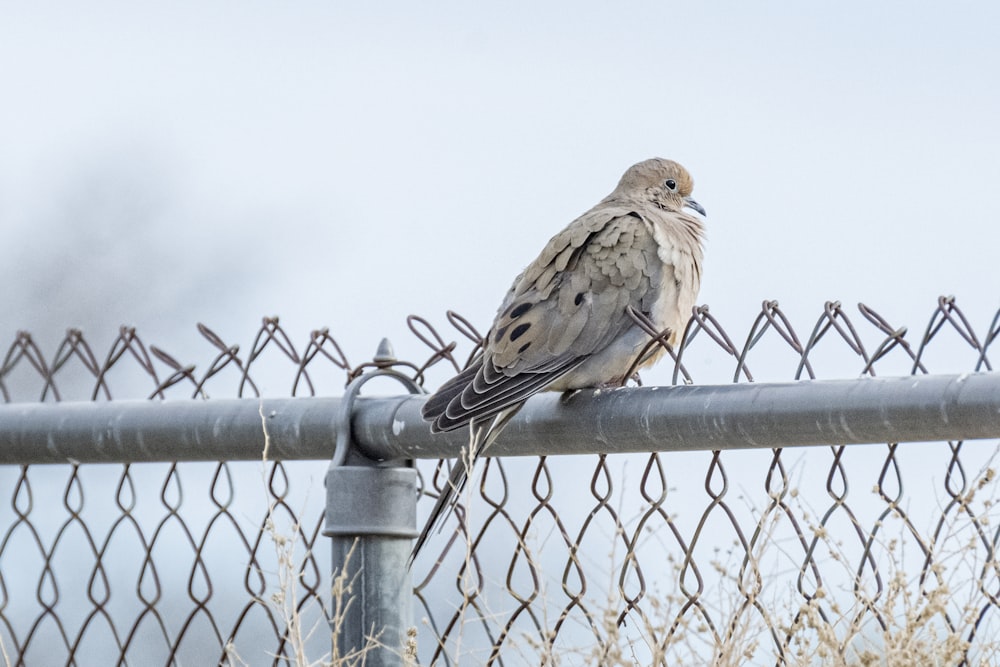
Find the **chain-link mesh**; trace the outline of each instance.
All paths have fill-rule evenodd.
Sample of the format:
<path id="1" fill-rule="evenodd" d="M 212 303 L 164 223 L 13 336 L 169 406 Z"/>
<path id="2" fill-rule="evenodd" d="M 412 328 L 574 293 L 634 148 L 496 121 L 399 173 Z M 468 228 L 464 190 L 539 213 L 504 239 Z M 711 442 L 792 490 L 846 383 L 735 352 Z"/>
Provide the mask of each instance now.
<path id="1" fill-rule="evenodd" d="M 944 663 L 984 664 L 996 657 L 1000 587 L 992 462 L 995 443 L 947 442 L 778 450 L 488 460 L 459 508 L 414 565 L 419 660 L 423 664 L 869 664 L 874 657 L 934 650 Z M 9 664 L 306 664 L 330 652 L 328 621 L 337 612 L 330 594 L 329 547 L 321 534 L 324 462 L 182 463 L 0 467 L 0 488 L 11 500 L 0 507 L 0 634 Z M 725 328 L 706 307 L 698 308 L 679 349 L 642 379 L 648 384 L 737 382 L 992 370 L 988 352 L 1000 329 L 1000 312 L 978 330 L 950 298 L 942 298 L 916 336 L 862 304 L 856 313 L 827 302 L 816 321 L 798 329 L 775 302 L 765 302 L 748 329 Z M 125 327 L 101 357 L 79 331 L 69 331 L 54 353 L 45 354 L 28 334 L 19 334 L 0 363 L 0 395 L 6 401 L 104 400 L 334 394 L 371 364 L 351 364 L 329 330 L 316 331 L 298 348 L 276 319 L 265 319 L 247 352 L 200 325 L 207 351 L 198 365 L 182 363 Z M 468 362 L 480 335 L 467 320 L 449 313 L 447 329 L 412 316 L 409 329 L 429 349 L 426 360 L 395 366 L 431 386 Z M 422 494 L 435 497 L 448 476 L 445 463 L 422 465 Z"/>

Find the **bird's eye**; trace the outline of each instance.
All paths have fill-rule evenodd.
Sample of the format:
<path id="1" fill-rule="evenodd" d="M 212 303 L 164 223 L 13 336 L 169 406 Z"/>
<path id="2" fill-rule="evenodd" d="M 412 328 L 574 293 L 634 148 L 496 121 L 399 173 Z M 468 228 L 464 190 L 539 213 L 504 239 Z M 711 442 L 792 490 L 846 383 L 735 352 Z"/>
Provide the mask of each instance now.
<path id="1" fill-rule="evenodd" d="M 667 179 L 664 184 L 667 189 L 673 192 L 677 190 L 677 182 L 673 179 Z"/>

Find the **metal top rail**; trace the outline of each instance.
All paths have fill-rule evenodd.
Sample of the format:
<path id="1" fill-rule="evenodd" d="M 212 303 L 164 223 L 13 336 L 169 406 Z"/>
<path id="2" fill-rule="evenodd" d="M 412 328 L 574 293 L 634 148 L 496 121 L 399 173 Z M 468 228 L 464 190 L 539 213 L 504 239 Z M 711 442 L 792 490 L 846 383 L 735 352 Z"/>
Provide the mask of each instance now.
<path id="1" fill-rule="evenodd" d="M 1000 373 L 961 374 L 787 382 L 584 390 L 565 396 L 551 394 L 536 396 L 527 403 L 490 450 L 489 455 L 529 455 L 708 450 L 991 438 L 1000 438 Z M 268 459 L 329 459 L 333 454 L 342 398 L 294 398 L 290 399 L 231 399 L 200 401 L 124 401 L 73 403 L 16 403 L 0 405 L 0 464 L 245 460 L 262 458 L 265 428 L 270 441 Z M 455 457 L 467 440 L 466 430 L 433 435 L 419 414 L 422 396 L 357 399 L 352 420 L 353 439 L 364 452 L 375 459 Z"/>

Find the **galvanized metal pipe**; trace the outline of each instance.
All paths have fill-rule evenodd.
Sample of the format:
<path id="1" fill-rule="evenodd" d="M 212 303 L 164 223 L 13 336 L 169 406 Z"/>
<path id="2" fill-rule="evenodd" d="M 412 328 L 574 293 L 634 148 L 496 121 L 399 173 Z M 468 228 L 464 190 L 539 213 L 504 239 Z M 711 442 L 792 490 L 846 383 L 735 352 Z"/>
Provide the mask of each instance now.
<path id="1" fill-rule="evenodd" d="M 957 375 L 743 384 L 628 388 L 582 391 L 566 396 L 547 394 L 532 398 L 506 428 L 488 453 L 494 456 L 709 450 L 1000 438 L 1000 373 L 973 373 Z M 468 439 L 463 430 L 446 440 L 428 434 L 425 426 L 418 421 L 421 398 L 408 398 L 394 402 L 383 401 L 368 405 L 355 416 L 354 435 L 368 452 L 384 457 L 434 458 L 453 455 Z"/>
<path id="2" fill-rule="evenodd" d="M 492 455 L 531 455 L 692 450 L 1000 438 L 1000 372 L 821 381 L 586 390 L 567 396 L 544 394 L 531 399 L 488 452 Z M 266 426 L 270 459 L 325 459 L 332 456 L 340 403 L 339 398 L 299 398 L 291 399 L 25 404 L 0 405 L 0 464 L 190 460 L 254 460 L 262 457 Z M 454 457 L 468 438 L 463 430 L 433 436 L 419 414 L 422 396 L 358 398 L 352 421 L 353 440 L 366 455 L 376 459 Z"/>
<path id="3" fill-rule="evenodd" d="M 269 441 L 268 458 L 274 460 L 329 459 L 333 453 L 340 398 L 265 400 L 245 399 L 215 399 L 208 401 L 132 401 L 52 403 L 16 403 L 0 405 L 0 463 L 14 464 L 57 463 L 71 461 L 90 463 L 115 462 L 253 460 L 263 458 L 266 431 Z"/>
<path id="4" fill-rule="evenodd" d="M 342 617 L 333 619 L 336 656 L 346 664 L 362 663 L 369 667 L 388 667 L 401 664 L 413 618 L 413 583 L 408 563 L 412 538 L 416 536 L 417 475 L 413 468 L 401 466 L 331 465 L 326 476 L 327 499 L 324 534 L 332 538 L 333 581 L 341 583 L 334 588 L 333 610 L 341 609 Z"/>

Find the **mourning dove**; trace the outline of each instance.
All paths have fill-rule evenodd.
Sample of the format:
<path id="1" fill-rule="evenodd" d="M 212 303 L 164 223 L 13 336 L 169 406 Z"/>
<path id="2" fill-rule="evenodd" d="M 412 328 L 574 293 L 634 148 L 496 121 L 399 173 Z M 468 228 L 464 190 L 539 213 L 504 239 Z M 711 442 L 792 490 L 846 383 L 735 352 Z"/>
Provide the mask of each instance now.
<path id="1" fill-rule="evenodd" d="M 683 209 L 691 209 L 705 216 L 704 209 L 690 197 L 694 183 L 688 172 L 675 161 L 653 158 L 629 167 L 612 193 L 553 237 L 539 255 L 514 281 L 502 303 L 481 350 L 468 367 L 446 383 L 427 400 L 421 411 L 435 433 L 470 426 L 470 447 L 457 462 L 412 551 L 411 562 L 462 489 L 472 465 L 529 397 L 542 390 L 562 391 L 622 384 L 650 338 L 629 312 L 630 307 L 648 317 L 659 331 L 670 328 L 669 342 L 674 345 L 690 318 L 700 284 L 703 228 L 702 220 Z M 663 348 L 645 363 L 653 363 Z"/>

